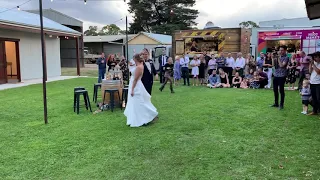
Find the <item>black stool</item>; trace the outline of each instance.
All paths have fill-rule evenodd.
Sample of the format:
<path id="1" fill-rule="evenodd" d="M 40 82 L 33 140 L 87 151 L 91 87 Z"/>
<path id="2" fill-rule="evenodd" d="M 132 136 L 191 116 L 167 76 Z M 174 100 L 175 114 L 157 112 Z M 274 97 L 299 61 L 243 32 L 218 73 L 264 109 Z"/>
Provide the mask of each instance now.
<path id="1" fill-rule="evenodd" d="M 127 104 L 128 92 L 128 88 L 126 87 L 122 89 L 122 102 L 125 101 L 126 106 Z"/>
<path id="2" fill-rule="evenodd" d="M 85 90 L 85 88 L 83 87 L 75 87 L 74 90 L 74 104 L 73 102 L 74 106 L 73 104 L 74 109 L 74 113 L 76 109 L 76 93 L 75 92 L 79 90 Z"/>
<path id="3" fill-rule="evenodd" d="M 109 105 L 111 109 L 112 113 L 115 105 L 114 98 L 114 93 L 118 92 L 116 93 L 118 93 L 120 108 L 122 109 L 121 103 L 120 101 L 120 97 L 119 90 L 117 89 L 106 89 L 104 92 L 103 103 L 103 105 L 105 101 L 105 97 L 106 93 L 109 93 L 110 95 L 110 101 Z"/>
<path id="4" fill-rule="evenodd" d="M 86 90 L 76 90 L 75 93 L 75 98 L 74 103 L 75 101 L 76 105 L 74 108 L 74 113 L 75 111 L 75 107 L 77 110 L 77 114 L 79 114 L 79 110 L 80 104 L 79 106 L 80 100 L 80 95 L 83 95 L 86 108 L 88 111 L 88 107 L 89 107 L 91 112 L 92 112 L 91 106 L 89 98 L 88 91 Z"/>
<path id="5" fill-rule="evenodd" d="M 101 83 L 96 83 L 98 84 L 94 84 L 94 89 L 93 98 L 93 102 L 95 102 L 96 104 L 97 101 L 98 89 L 101 88 Z"/>
<path id="6" fill-rule="evenodd" d="M 129 88 L 129 85 L 125 85 L 125 88 Z"/>

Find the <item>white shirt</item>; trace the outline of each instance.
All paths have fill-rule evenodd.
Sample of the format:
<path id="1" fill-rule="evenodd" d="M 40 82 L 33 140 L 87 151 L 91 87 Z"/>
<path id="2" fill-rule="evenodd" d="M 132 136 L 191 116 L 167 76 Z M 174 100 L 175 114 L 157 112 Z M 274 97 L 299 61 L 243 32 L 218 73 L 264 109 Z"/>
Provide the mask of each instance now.
<path id="1" fill-rule="evenodd" d="M 185 58 L 181 58 L 180 61 L 180 65 L 183 67 L 188 67 L 189 61 L 189 57 L 185 56 Z"/>
<path id="2" fill-rule="evenodd" d="M 229 57 L 231 58 L 227 57 L 226 59 L 227 67 L 232 67 L 234 70 L 234 67 L 235 61 L 233 57 Z"/>
<path id="3" fill-rule="evenodd" d="M 239 67 L 240 68 L 244 68 L 245 64 L 245 60 L 242 56 L 241 58 L 237 58 L 234 64 L 235 69 L 236 68 Z"/>
<path id="4" fill-rule="evenodd" d="M 167 59 L 165 55 L 162 55 L 162 66 L 164 66 L 167 62 L 166 61 Z"/>
<path id="5" fill-rule="evenodd" d="M 313 84 L 320 84 L 320 76 L 313 68 L 310 78 L 310 83 Z M 314 63 L 319 70 L 320 68 L 320 63 L 314 62 Z"/>
<path id="6" fill-rule="evenodd" d="M 150 73 L 151 73 L 151 67 L 150 62 L 146 61 L 145 63 Z"/>

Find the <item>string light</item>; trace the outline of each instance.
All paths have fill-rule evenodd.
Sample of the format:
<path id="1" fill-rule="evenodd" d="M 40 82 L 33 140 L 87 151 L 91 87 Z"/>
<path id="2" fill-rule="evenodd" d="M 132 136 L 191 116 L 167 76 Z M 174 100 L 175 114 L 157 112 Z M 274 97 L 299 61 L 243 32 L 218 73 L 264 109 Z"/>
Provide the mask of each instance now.
<path id="1" fill-rule="evenodd" d="M 87 4 L 87 0 L 84 0 L 84 4 L 86 5 Z"/>
<path id="2" fill-rule="evenodd" d="M 53 2 L 53 0 L 50 1 Z"/>
<path id="3" fill-rule="evenodd" d="M 17 7 L 17 8 L 20 12 L 20 7 L 18 6 Z"/>

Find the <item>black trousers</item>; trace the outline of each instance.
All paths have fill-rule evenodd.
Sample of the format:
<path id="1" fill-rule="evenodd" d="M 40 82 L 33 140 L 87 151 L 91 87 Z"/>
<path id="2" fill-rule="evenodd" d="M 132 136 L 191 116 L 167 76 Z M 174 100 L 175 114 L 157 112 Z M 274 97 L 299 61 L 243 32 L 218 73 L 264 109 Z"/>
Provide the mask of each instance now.
<path id="1" fill-rule="evenodd" d="M 318 113 L 319 112 L 320 104 L 320 84 L 311 84 L 310 86 L 312 98 L 313 111 L 314 113 Z"/>
<path id="2" fill-rule="evenodd" d="M 286 77 L 274 77 L 273 82 L 274 99 L 274 101 L 275 105 L 279 105 L 279 90 L 280 92 L 281 99 L 280 101 L 280 105 L 282 106 L 284 105 L 285 95 L 284 87 L 285 83 Z"/>
<path id="3" fill-rule="evenodd" d="M 306 72 L 305 71 L 301 71 L 300 73 L 300 77 L 298 85 L 298 89 L 301 90 L 302 89 L 302 85 L 303 81 L 306 77 Z"/>
<path id="4" fill-rule="evenodd" d="M 232 78 L 233 68 L 231 67 L 225 67 L 225 72 L 228 74 L 230 85 L 232 81 L 233 76 Z"/>
<path id="5" fill-rule="evenodd" d="M 184 80 L 184 84 L 185 86 L 187 82 L 189 87 L 190 84 L 189 79 L 189 68 L 187 67 L 182 67 L 181 70 L 182 76 Z"/>
<path id="6" fill-rule="evenodd" d="M 171 77 L 165 77 L 165 81 L 164 82 L 160 88 L 162 91 L 164 89 L 168 81 L 169 81 L 170 85 L 170 89 L 172 93 L 173 89 L 173 78 Z"/>
<path id="7" fill-rule="evenodd" d="M 159 74 L 160 78 L 160 82 L 161 84 L 164 83 L 164 76 L 165 72 L 164 71 L 160 71 Z"/>

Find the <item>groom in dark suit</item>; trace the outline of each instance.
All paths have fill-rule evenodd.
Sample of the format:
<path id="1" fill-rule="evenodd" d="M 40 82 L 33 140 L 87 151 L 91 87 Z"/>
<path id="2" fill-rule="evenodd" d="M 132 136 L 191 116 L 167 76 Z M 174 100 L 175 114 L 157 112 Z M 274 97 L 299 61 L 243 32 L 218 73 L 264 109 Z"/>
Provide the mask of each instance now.
<path id="1" fill-rule="evenodd" d="M 163 49 L 162 53 L 161 57 L 160 55 L 158 60 L 159 64 L 159 70 L 160 82 L 161 84 L 164 83 L 164 76 L 165 70 L 164 72 L 163 68 L 167 62 L 168 58 L 168 55 L 167 57 L 165 53 L 167 52 L 164 50 Z"/>
<path id="2" fill-rule="evenodd" d="M 145 60 L 144 65 L 144 70 L 143 75 L 141 79 L 142 82 L 145 88 L 150 95 L 151 95 L 153 83 L 153 79 L 155 75 L 157 75 L 157 72 L 154 65 L 153 61 L 150 59 L 149 58 L 149 51 L 146 49 L 144 49 L 142 53 L 143 59 Z M 157 78 L 157 76 L 155 77 Z"/>

